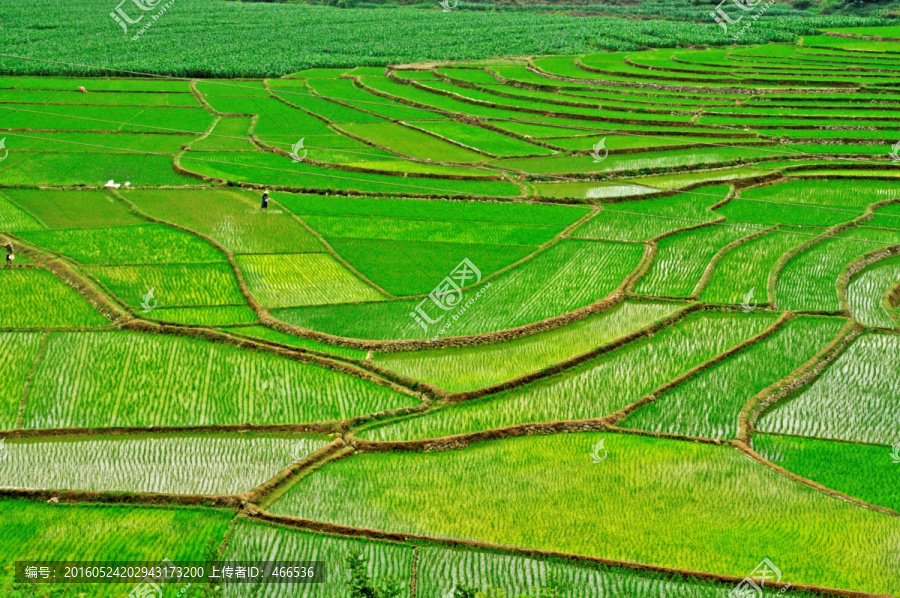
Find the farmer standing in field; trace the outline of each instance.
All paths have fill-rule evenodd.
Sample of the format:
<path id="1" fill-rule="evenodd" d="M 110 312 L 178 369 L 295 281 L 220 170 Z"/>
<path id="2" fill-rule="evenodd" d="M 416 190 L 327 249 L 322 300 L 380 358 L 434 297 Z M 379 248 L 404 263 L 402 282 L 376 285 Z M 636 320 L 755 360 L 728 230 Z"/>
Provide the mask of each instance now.
<path id="1" fill-rule="evenodd" d="M 7 249 L 6 265 L 11 265 L 15 257 L 14 252 L 14 247 L 11 242 L 7 242 L 2 246 Z"/>
<path id="2" fill-rule="evenodd" d="M 269 197 L 267 192 L 264 192 L 262 196 L 261 206 L 261 210 L 266 211 L 267 209 Z"/>

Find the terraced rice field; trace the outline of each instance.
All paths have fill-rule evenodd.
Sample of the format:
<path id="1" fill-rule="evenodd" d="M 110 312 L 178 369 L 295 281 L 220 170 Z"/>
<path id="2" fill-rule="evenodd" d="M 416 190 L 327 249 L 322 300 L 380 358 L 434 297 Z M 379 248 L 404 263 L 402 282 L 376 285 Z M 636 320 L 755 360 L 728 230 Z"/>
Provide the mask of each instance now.
<path id="1" fill-rule="evenodd" d="M 900 596 L 900 185 L 896 29 L 868 41 L 856 27 L 846 37 L 787 33 L 780 44 L 642 50 L 630 41 L 615 51 L 584 54 L 560 46 L 552 56 L 384 65 L 375 58 L 303 70 L 247 65 L 247 77 L 186 79 L 166 73 L 44 72 L 0 78 L 0 242 L 12 256 L 0 269 L 0 592 L 4 596 L 122 596 L 126 585 L 33 586 L 12 577 L 16 560 L 318 560 L 323 583 L 166 587 L 166 596 L 353 598 L 601 598 L 607 596 L 725 598 L 749 575 L 764 596 L 798 596 Z M 751 575 L 765 557 L 779 572 L 763 580 Z M 246 14 L 288 6 L 239 2 Z M 646 29 L 639 46 L 659 46 L 658 29 Z"/>

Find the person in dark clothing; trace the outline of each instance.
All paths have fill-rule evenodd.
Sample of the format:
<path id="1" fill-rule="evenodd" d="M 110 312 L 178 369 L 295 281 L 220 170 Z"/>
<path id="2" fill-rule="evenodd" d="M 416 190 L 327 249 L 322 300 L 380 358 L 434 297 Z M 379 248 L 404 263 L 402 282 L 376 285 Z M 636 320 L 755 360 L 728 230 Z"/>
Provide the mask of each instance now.
<path id="1" fill-rule="evenodd" d="M 14 247 L 11 242 L 7 242 L 2 246 L 7 249 L 6 265 L 11 265 L 15 257 L 14 251 Z"/>
<path id="2" fill-rule="evenodd" d="M 262 194 L 261 208 L 263 211 L 267 210 L 269 198 L 267 191 Z"/>

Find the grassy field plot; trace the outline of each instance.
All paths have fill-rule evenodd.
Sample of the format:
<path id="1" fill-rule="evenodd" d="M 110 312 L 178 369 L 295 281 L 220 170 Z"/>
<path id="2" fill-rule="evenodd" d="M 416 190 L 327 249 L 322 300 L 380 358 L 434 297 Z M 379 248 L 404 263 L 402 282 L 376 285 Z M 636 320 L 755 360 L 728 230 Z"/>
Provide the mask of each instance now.
<path id="1" fill-rule="evenodd" d="M 416 400 L 379 385 L 314 365 L 306 364 L 258 351 L 250 351 L 211 342 L 179 337 L 120 332 L 102 333 L 55 333 L 50 335 L 45 356 L 35 374 L 25 411 L 25 427 L 187 426 L 251 422 L 264 423 L 298 423 L 338 419 L 415 404 Z"/>
<path id="2" fill-rule="evenodd" d="M 265 213 L 260 208 L 260 194 L 236 189 L 205 189 L 201 190 L 134 190 L 123 195 L 145 213 L 153 217 L 182 226 L 211 238 L 234 253 L 290 253 L 322 250 L 322 246 L 309 231 L 289 215 L 272 205 Z"/>
<path id="3" fill-rule="evenodd" d="M 754 569 L 763 553 L 775 563 L 783 563 L 784 581 L 839 587 L 856 587 L 875 592 L 897 592 L 899 563 L 879 556 L 892 551 L 900 526 L 896 517 L 869 511 L 788 480 L 732 448 L 620 434 L 582 433 L 507 439 L 481 443 L 463 450 L 425 453 L 372 453 L 336 462 L 296 485 L 271 509 L 316 520 L 438 536 L 459 537 L 703 571 L 713 570 L 739 577 Z M 604 439 L 607 458 L 596 465 L 589 454 L 599 440 Z M 820 539 L 834 533 L 835 526 L 842 531 L 840 551 Z M 706 524 L 695 525 L 699 509 Z M 521 521 L 540 521 L 537 525 L 522 526 Z M 653 543 L 639 540 L 651 536 L 659 539 Z M 565 511 L 565 519 L 553 515 Z"/>
<path id="4" fill-rule="evenodd" d="M 144 223 L 140 218 L 128 211 L 127 207 L 117 201 L 105 191 L 72 191 L 17 189 L 7 189 L 2 192 L 6 198 L 30 215 L 48 229 L 99 228 L 140 224 Z"/>
<path id="5" fill-rule="evenodd" d="M 717 216 L 711 212 L 711 207 L 726 198 L 729 190 L 727 186 L 705 187 L 695 192 L 654 199 L 627 201 L 604 204 L 601 211 L 573 232 L 573 236 L 581 237 L 635 241 L 645 241 L 668 232 L 716 220 Z"/>
<path id="6" fill-rule="evenodd" d="M 782 309 L 801 310 L 840 310 L 837 287 L 839 276 L 853 261 L 872 251 L 885 247 L 900 245 L 900 235 L 899 231 L 859 227 L 853 227 L 844 232 L 825 239 L 797 255 L 790 260 L 779 275 L 776 292 L 778 307 Z"/>
<path id="7" fill-rule="evenodd" d="M 451 391 L 465 391 L 489 386 L 539 370 L 583 353 L 652 324 L 684 307 L 684 304 L 660 302 L 625 302 L 609 310 L 567 326 L 519 339 L 489 345 L 424 351 L 384 353 L 374 355 L 375 362 L 385 367 L 419 380 L 423 380 Z"/>
<path id="8" fill-rule="evenodd" d="M 224 262 L 226 257 L 208 243 L 189 233 L 163 225 L 147 224 L 136 226 L 83 229 L 72 229 L 53 231 L 38 231 L 22 233 L 23 238 L 47 249 L 67 256 L 83 264 L 107 264 L 111 265 Z"/>
<path id="9" fill-rule="evenodd" d="M 808 241 L 824 231 L 820 229 L 799 229 L 783 228 L 759 236 L 742 243 L 724 255 L 713 271 L 709 281 L 701 293 L 700 300 L 715 303 L 742 303 L 747 299 L 748 303 L 773 301 L 775 297 L 768 297 L 767 287 L 770 273 L 780 258 L 791 249 Z"/>
<path id="10" fill-rule="evenodd" d="M 900 511 L 900 492 L 894 482 L 896 474 L 890 448 L 885 446 L 824 440 L 798 437 L 762 434 L 755 434 L 752 440 L 753 448 L 764 457 L 777 465 L 803 477 L 867 502 Z"/>
<path id="11" fill-rule="evenodd" d="M 40 269 L 17 269 L 0 270 L 0 327 L 9 328 L 47 328 L 92 327 L 107 325 L 109 321 L 94 309 L 91 304 L 74 290 L 48 271 Z"/>
<path id="12" fill-rule="evenodd" d="M 831 341 L 845 323 L 844 319 L 807 316 L 802 316 L 790 321 L 772 335 L 663 394 L 652 403 L 638 410 L 624 420 L 620 425 L 624 427 L 691 436 L 718 438 L 734 438 L 738 431 L 738 414 L 750 398 L 787 375 L 811 358 Z"/>
<path id="13" fill-rule="evenodd" d="M 11 441 L 6 444 L 7 459 L 0 463 L 0 475 L 5 487 L 175 493 L 180 494 L 231 494 L 249 491 L 288 466 L 327 444 L 327 438 L 311 436 L 278 436 L 223 434 L 202 434 L 179 436 L 104 437 L 100 436 Z M 62 461 L 68 465 L 59 469 L 53 465 Z"/>
<path id="14" fill-rule="evenodd" d="M 791 398 L 778 404 L 762 417 L 757 426 L 760 431 L 882 444 L 894 444 L 900 436 L 900 419 L 898 415 L 898 379 L 895 374 L 900 360 L 900 337 L 888 334 L 868 333 L 859 338 L 814 382 Z"/>
<path id="15" fill-rule="evenodd" d="M 155 303 L 148 303 L 156 307 L 191 307 L 233 305 L 242 305 L 246 303 L 230 265 L 222 263 L 205 264 L 118 266 L 102 266 L 87 268 L 87 272 L 99 280 L 125 303 L 133 308 L 140 308 L 146 294 L 152 289 Z"/>
<path id="16" fill-rule="evenodd" d="M 249 521 L 245 519 L 237 523 L 225 553 L 225 559 L 242 560 L 273 560 L 292 561 L 303 555 L 303 559 L 320 561 L 324 570 L 320 568 L 324 583 L 296 584 L 230 584 L 225 586 L 224 597 L 235 598 L 251 595 L 260 598 L 330 598 L 334 596 L 349 595 L 350 589 L 346 565 L 346 559 L 352 554 L 359 554 L 365 561 L 365 571 L 377 583 L 385 583 L 389 577 L 396 578 L 401 588 L 408 587 L 412 567 L 413 547 L 398 544 L 317 534 Z"/>
<path id="17" fill-rule="evenodd" d="M 536 322 L 592 304 L 608 296 L 636 266 L 643 252 L 641 245 L 618 243 L 571 240 L 564 240 L 519 266 L 502 274 L 490 282 L 464 292 L 458 303 L 463 306 L 471 299 L 478 298 L 463 313 L 452 310 L 426 330 L 419 326 L 410 315 L 423 300 L 419 299 L 351 304 L 329 308 L 300 308 L 276 311 L 273 315 L 291 323 L 342 336 L 371 339 L 432 338 L 436 336 L 457 336 L 495 331 Z M 439 318 L 438 307 L 425 305 L 422 309 L 431 310 L 431 319 Z"/>
<path id="18" fill-rule="evenodd" d="M 702 227 L 673 234 L 657 241 L 657 253 L 648 271 L 635 287 L 635 292 L 663 296 L 691 296 L 697 292 L 697 287 L 713 258 L 730 244 L 759 231 L 752 227 L 725 224 Z"/>
<path id="19" fill-rule="evenodd" d="M 697 313 L 649 337 L 643 337 L 595 359 L 557 375 L 525 386 L 480 399 L 460 403 L 367 432 L 367 436 L 380 440 L 394 440 L 439 437 L 504 427 L 526 423 L 601 418 L 625 407 L 653 391 L 666 382 L 711 359 L 717 355 L 761 332 L 775 321 L 771 314 L 755 314 L 739 317 L 732 313 Z"/>
<path id="20" fill-rule="evenodd" d="M 330 255 L 321 253 L 264 255 L 242 255 L 238 257 L 238 262 L 245 275 L 250 290 L 265 307 L 281 307 L 367 301 L 377 301 L 383 298 L 382 294 L 358 278 Z"/>
<path id="21" fill-rule="evenodd" d="M 892 328 L 898 325 L 890 316 L 887 310 L 888 305 L 886 299 L 888 292 L 900 283 L 900 258 L 893 257 L 875 263 L 853 278 L 847 288 L 847 298 L 853 317 L 865 325 L 875 327 Z"/>
<path id="22" fill-rule="evenodd" d="M 117 505 L 80 505 L 68 504 L 50 505 L 23 500 L 3 499 L 0 503 L 0 551 L 3 573 L 0 577 L 0 591 L 7 595 L 17 596 L 13 589 L 15 562 L 27 560 L 60 561 L 112 561 L 121 560 L 161 562 L 165 557 L 175 561 L 202 561 L 211 546 L 217 546 L 222 542 L 233 515 L 230 511 L 199 508 L 160 508 Z M 63 585 L 66 592 L 75 592 L 102 598 L 117 598 L 133 590 L 136 584 L 131 583 Z M 171 584 L 181 589 L 186 584 Z"/>

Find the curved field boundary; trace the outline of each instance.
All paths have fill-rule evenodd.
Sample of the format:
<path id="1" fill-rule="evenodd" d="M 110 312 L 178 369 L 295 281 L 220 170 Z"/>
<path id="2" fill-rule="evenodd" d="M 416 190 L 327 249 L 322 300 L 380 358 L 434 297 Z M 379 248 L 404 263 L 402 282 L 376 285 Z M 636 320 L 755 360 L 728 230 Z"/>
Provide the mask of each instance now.
<path id="1" fill-rule="evenodd" d="M 613 351 L 642 337 L 651 337 L 665 327 L 675 324 L 694 312 L 707 310 L 704 304 L 697 303 L 686 307 L 642 329 L 614 340 L 594 349 L 544 368 L 504 382 L 475 390 L 449 394 L 445 399 L 451 403 L 462 402 L 513 389 L 527 385 L 535 381 L 562 373 L 579 365 L 600 356 Z"/>
<path id="2" fill-rule="evenodd" d="M 773 227 L 755 232 L 735 240 L 723 247 L 712 257 L 700 279 L 692 291 L 691 298 L 698 299 L 709 282 L 717 265 L 727 254 L 739 246 L 743 244 L 780 229 L 778 225 Z M 763 304 L 764 307 L 769 304 Z"/>
<path id="3" fill-rule="evenodd" d="M 500 97 L 519 100 L 523 98 L 517 95 L 483 87 L 475 83 L 454 78 L 448 75 L 432 70 L 437 77 L 458 87 L 473 89 Z M 576 107 L 583 108 L 604 108 L 601 101 L 592 102 L 568 101 L 559 99 L 541 98 L 540 101 L 555 105 Z M 685 115 L 693 114 L 693 110 L 676 110 L 654 109 L 640 107 L 622 112 L 635 112 L 649 114 L 655 114 L 666 115 L 668 114 Z M 618 108 L 610 107 L 604 109 L 615 110 L 619 110 Z M 488 70 L 486 69 L 475 69 L 478 70 Z"/>
<path id="4" fill-rule="evenodd" d="M 454 548 L 470 548 L 538 559 L 557 559 L 577 564 L 595 564 L 658 573 L 726 584 L 738 584 L 743 578 L 719 574 L 681 569 L 560 552 L 495 544 L 479 541 L 436 537 L 350 526 L 275 514 L 249 505 L 243 510 L 247 517 L 298 529 L 340 536 L 369 539 L 409 544 L 423 543 Z M 785 582 L 767 582 L 767 587 L 778 588 L 791 588 L 815 593 L 820 595 L 844 598 L 892 598 L 888 595 L 853 591 L 800 584 L 789 584 Z"/>
<path id="5" fill-rule="evenodd" d="M 740 441 L 733 441 L 732 445 L 742 452 L 770 469 L 788 478 L 793 481 L 806 485 L 824 493 L 867 509 L 880 512 L 891 516 L 900 517 L 900 513 L 891 509 L 872 504 L 820 484 L 812 480 L 803 477 L 777 465 L 767 460 L 745 443 Z"/>
<path id="6" fill-rule="evenodd" d="M 869 266 L 873 264 L 896 255 L 900 254 L 900 245 L 896 245 L 881 249 L 876 249 L 862 256 L 853 262 L 842 272 L 837 284 L 838 293 L 842 308 L 848 313 L 850 313 L 850 307 L 847 298 L 847 289 L 851 281 L 859 274 Z"/>
<path id="7" fill-rule="evenodd" d="M 749 347 L 766 339 L 773 335 L 783 326 L 797 316 L 792 312 L 785 312 L 769 327 L 762 332 L 721 353 L 710 360 L 698 365 L 681 375 L 673 379 L 644 397 L 605 418 L 611 426 L 615 426 L 633 412 L 642 407 L 656 401 L 661 395 L 748 348 Z M 682 438 L 690 438 L 686 436 Z"/>
<path id="8" fill-rule="evenodd" d="M 133 320 L 134 316 L 121 307 L 118 303 L 107 296 L 87 277 L 81 274 L 69 261 L 66 257 L 25 241 L 14 235 L 10 234 L 6 236 L 15 241 L 17 250 L 24 255 L 35 262 L 35 265 L 49 271 L 79 294 L 114 325 L 121 325 Z"/>
<path id="9" fill-rule="evenodd" d="M 718 217 L 714 220 L 671 230 L 651 238 L 646 244 L 647 252 L 638 267 L 638 271 L 631 278 L 626 280 L 625 292 L 632 296 L 635 287 L 640 280 L 648 274 L 658 253 L 658 242 L 662 239 L 687 231 L 719 225 L 727 221 L 725 217 L 715 214 L 715 210 L 722 207 L 732 201 L 739 193 L 732 184 L 727 195 L 706 210 Z M 680 298 L 684 300 L 698 299 L 699 293 L 695 293 L 691 298 Z"/>
<path id="10" fill-rule="evenodd" d="M 756 423 L 765 411 L 797 390 L 815 381 L 824 371 L 863 331 L 863 327 L 855 321 L 849 320 L 833 340 L 809 360 L 796 369 L 788 376 L 770 386 L 749 399 L 739 414 L 739 427 L 736 441 L 748 445 L 755 428 Z"/>
<path id="11" fill-rule="evenodd" d="M 389 71 L 387 77 L 396 83 L 411 86 L 426 92 L 453 98 L 453 99 L 470 104 L 490 107 L 500 110 L 530 114 L 536 114 L 548 117 L 557 117 L 597 122 L 609 122 L 623 124 L 636 124 L 666 126 L 670 126 L 673 121 L 658 121 L 611 117 L 602 117 L 576 113 L 560 112 L 536 108 L 529 108 L 497 103 L 484 100 L 478 100 L 453 92 L 429 87 L 413 79 L 405 79 L 397 76 L 394 71 Z"/>

